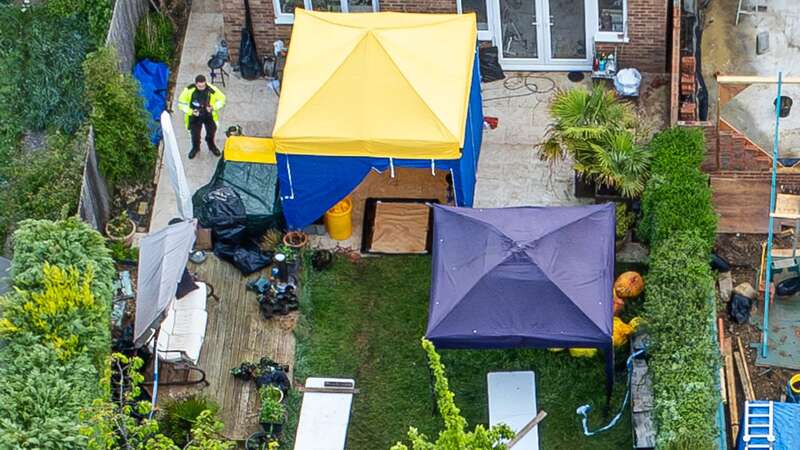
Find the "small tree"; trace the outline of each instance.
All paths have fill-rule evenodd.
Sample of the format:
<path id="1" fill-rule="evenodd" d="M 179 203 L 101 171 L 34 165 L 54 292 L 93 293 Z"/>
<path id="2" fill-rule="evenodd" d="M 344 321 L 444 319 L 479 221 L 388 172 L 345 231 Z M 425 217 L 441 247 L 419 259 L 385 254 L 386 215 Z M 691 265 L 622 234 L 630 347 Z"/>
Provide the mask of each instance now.
<path id="1" fill-rule="evenodd" d="M 429 363 L 434 379 L 434 389 L 437 400 L 437 405 L 445 425 L 435 442 L 431 442 L 426 436 L 413 427 L 409 427 L 408 436 L 412 450 L 461 450 L 465 449 L 478 450 L 506 450 L 506 445 L 501 441 L 513 438 L 514 432 L 505 424 L 486 429 L 483 425 L 477 425 L 473 431 L 465 431 L 468 425 L 454 401 L 454 394 L 450 391 L 444 365 L 432 342 L 422 338 L 422 346 L 428 356 Z M 398 442 L 390 450 L 409 450 L 408 445 Z"/>

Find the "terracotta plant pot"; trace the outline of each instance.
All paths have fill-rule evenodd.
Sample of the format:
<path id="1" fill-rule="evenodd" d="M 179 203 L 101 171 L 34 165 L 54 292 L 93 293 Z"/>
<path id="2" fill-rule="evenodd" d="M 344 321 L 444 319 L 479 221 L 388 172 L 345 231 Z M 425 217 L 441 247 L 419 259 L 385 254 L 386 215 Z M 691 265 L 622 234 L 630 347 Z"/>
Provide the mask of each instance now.
<path id="1" fill-rule="evenodd" d="M 283 238 L 283 243 L 289 247 L 296 248 L 303 248 L 307 244 L 308 240 L 306 233 L 299 231 L 291 231 L 285 234 Z"/>
<path id="2" fill-rule="evenodd" d="M 130 225 L 131 231 L 125 236 L 117 236 L 113 235 L 110 231 L 109 223 L 106 223 L 105 228 L 106 235 L 111 241 L 123 243 L 126 246 L 130 246 L 132 242 L 134 236 L 136 232 L 136 224 L 130 219 L 126 219 Z"/>

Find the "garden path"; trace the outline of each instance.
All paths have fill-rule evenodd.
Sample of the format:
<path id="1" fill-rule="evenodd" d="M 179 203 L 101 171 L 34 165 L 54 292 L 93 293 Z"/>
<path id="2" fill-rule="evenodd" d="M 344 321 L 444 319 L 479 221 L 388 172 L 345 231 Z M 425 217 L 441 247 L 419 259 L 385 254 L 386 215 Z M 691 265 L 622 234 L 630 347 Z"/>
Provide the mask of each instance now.
<path id="1" fill-rule="evenodd" d="M 191 145 L 189 132 L 183 125 L 183 114 L 177 108 L 177 98 L 183 88 L 193 82 L 196 75 L 203 74 L 209 76 L 208 60 L 215 51 L 219 42 L 223 37 L 223 18 L 220 0 L 194 0 L 186 32 L 175 90 L 172 100 L 172 119 L 190 190 L 194 192 L 209 181 L 213 174 L 219 159 L 209 152 L 203 141 L 201 150 L 194 159 L 189 160 L 187 155 Z M 215 85 L 223 91 L 227 98 L 227 104 L 220 114 L 220 122 L 216 137 L 216 145 L 222 150 L 226 139 L 224 131 L 231 125 L 240 125 L 247 136 L 271 136 L 277 105 L 277 96 L 263 79 L 252 81 L 243 80 L 237 72 L 233 72 L 230 66 L 226 65 L 225 70 L 230 74 L 224 87 L 219 81 Z M 165 226 L 169 220 L 177 215 L 176 199 L 166 171 L 160 171 L 150 231 L 157 230 Z"/>

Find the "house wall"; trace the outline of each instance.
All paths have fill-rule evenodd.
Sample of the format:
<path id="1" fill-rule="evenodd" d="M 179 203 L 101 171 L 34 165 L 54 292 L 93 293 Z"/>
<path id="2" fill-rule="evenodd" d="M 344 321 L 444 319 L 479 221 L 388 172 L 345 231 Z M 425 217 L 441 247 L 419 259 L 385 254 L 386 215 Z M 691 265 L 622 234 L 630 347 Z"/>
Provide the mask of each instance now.
<path id="1" fill-rule="evenodd" d="M 628 21 L 629 43 L 619 44 L 619 60 L 622 67 L 635 67 L 642 72 L 657 73 L 667 73 L 667 42 L 668 0 L 628 0 Z M 272 45 L 275 40 L 283 40 L 287 45 L 291 32 L 291 25 L 275 25 L 275 14 L 272 0 L 249 0 L 256 44 L 260 56 L 272 54 Z M 380 0 L 380 11 L 432 13 L 454 13 L 458 10 L 456 0 Z M 224 27 L 225 38 L 229 44 L 232 61 L 237 61 L 241 31 L 245 21 L 244 1 L 223 1 Z M 598 47 L 610 49 L 614 48 L 614 43 Z"/>

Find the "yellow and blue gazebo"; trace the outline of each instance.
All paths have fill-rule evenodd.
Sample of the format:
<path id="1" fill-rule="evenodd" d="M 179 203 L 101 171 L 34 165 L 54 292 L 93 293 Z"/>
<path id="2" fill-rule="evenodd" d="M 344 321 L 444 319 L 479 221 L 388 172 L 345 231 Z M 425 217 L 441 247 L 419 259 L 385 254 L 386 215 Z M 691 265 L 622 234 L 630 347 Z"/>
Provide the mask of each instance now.
<path id="1" fill-rule="evenodd" d="M 349 14 L 314 12 L 297 9 L 273 135 L 284 214 L 290 229 L 298 229 L 312 223 L 357 187 L 370 170 L 392 170 L 396 167 L 426 168 L 432 170 L 446 170 L 451 173 L 456 201 L 459 206 L 472 206 L 483 123 L 479 76 L 476 51 L 476 20 L 474 15 L 383 13 Z"/>

